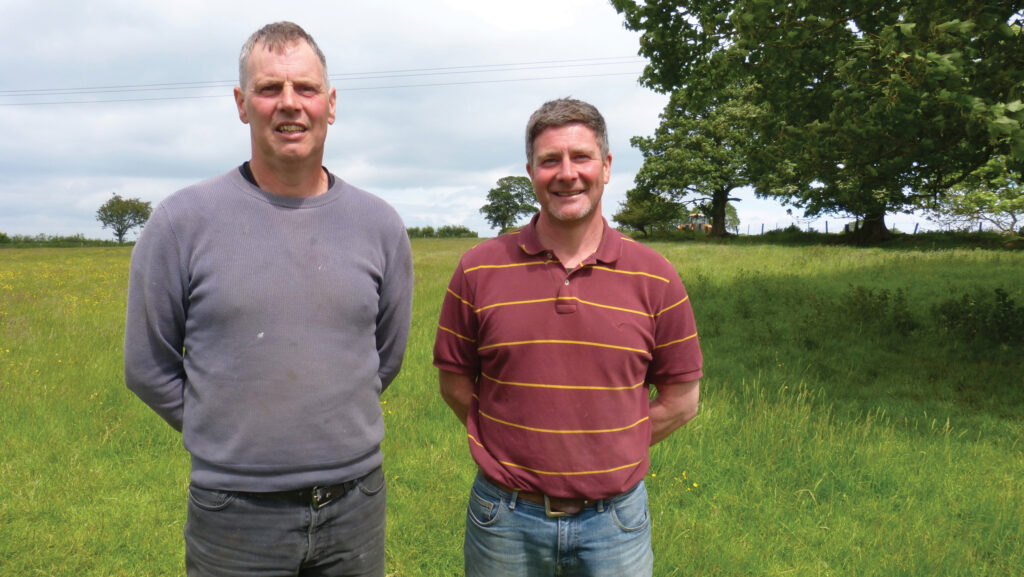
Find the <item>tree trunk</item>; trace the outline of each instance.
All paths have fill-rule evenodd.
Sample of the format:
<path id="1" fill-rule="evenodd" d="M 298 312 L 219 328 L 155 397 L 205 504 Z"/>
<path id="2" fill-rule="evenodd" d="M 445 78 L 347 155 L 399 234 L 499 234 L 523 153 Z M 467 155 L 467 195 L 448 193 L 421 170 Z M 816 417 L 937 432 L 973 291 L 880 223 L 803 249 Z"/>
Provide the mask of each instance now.
<path id="1" fill-rule="evenodd" d="M 884 208 L 864 215 L 860 228 L 854 232 L 854 241 L 859 244 L 877 244 L 893 237 L 893 235 L 886 226 L 884 221 L 885 215 Z"/>
<path id="2" fill-rule="evenodd" d="M 726 209 L 728 202 L 730 189 L 724 187 L 721 189 L 715 190 L 712 195 L 711 220 L 711 226 L 710 236 L 719 238 L 727 236 L 726 225 Z"/>

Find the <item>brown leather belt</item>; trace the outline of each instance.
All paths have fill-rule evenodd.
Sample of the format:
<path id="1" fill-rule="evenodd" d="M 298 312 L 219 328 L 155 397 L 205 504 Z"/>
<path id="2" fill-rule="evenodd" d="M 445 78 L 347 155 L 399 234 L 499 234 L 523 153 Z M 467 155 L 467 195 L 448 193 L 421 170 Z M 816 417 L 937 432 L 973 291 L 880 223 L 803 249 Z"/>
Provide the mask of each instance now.
<path id="1" fill-rule="evenodd" d="M 485 475 L 483 476 L 487 481 L 501 490 L 511 494 L 517 494 L 519 498 L 531 502 L 544 505 L 546 516 L 551 517 L 560 517 L 578 514 L 588 507 L 595 505 L 599 501 L 582 498 L 565 498 L 551 497 L 541 493 L 512 488 Z"/>

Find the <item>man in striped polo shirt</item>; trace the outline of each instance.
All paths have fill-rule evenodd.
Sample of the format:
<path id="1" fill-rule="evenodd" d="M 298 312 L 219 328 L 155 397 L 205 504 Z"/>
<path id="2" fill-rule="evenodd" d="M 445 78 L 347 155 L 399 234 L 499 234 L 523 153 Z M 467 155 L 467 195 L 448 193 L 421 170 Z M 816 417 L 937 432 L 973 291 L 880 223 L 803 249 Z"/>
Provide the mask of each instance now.
<path id="1" fill-rule="evenodd" d="M 470 450 L 479 468 L 469 501 L 464 547 L 466 576 L 503 576 L 579 575 L 616 577 L 652 575 L 653 561 L 644 477 L 649 469 L 649 447 L 696 416 L 703 362 L 689 299 L 675 269 L 664 257 L 611 228 L 601 214 L 601 197 L 612 167 L 605 122 L 594 106 L 577 100 L 563 99 L 546 103 L 529 118 L 526 135 L 527 169 L 542 210 L 523 229 L 485 242 L 465 253 L 454 273 L 444 300 L 434 351 L 442 396 L 467 428 Z M 653 401 L 648 394 L 651 385 L 658 391 Z"/>

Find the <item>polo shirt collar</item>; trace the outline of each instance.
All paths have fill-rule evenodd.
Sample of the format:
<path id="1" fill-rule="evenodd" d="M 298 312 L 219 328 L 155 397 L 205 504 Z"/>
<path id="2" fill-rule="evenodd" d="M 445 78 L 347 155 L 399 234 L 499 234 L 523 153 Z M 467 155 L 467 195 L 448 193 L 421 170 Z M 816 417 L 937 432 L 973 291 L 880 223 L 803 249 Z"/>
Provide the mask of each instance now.
<path id="1" fill-rule="evenodd" d="M 602 216 L 604 229 L 601 242 L 594 254 L 586 259 L 580 264 L 589 264 L 593 262 L 608 263 L 613 263 L 617 261 L 622 251 L 623 235 L 611 227 Z M 534 215 L 530 222 L 519 231 L 519 246 L 526 254 L 536 256 L 549 250 L 541 243 L 536 230 L 536 225 L 540 213 Z"/>

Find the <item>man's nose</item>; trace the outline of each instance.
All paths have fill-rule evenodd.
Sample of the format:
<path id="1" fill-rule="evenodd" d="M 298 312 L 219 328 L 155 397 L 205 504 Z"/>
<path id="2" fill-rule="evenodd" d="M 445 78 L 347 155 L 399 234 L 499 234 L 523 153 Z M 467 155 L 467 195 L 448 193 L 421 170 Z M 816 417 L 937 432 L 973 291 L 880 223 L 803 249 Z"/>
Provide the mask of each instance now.
<path id="1" fill-rule="evenodd" d="M 559 179 L 570 180 L 575 179 L 577 175 L 576 169 L 569 155 L 565 155 L 562 159 L 558 175 Z"/>
<path id="2" fill-rule="evenodd" d="M 279 100 L 279 107 L 287 109 L 292 109 L 296 108 L 297 104 L 296 94 L 294 88 L 291 84 L 286 83 L 282 89 Z"/>

